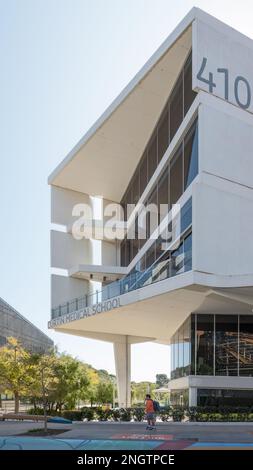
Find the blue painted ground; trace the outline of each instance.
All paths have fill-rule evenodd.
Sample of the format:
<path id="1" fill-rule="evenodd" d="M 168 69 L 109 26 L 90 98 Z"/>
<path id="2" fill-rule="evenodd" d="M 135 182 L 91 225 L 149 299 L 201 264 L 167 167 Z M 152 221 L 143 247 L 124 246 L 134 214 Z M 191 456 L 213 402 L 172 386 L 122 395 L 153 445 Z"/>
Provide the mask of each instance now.
<path id="1" fill-rule="evenodd" d="M 0 437 L 0 450 L 151 450 L 157 447 L 162 442 L 146 441 L 110 440 L 88 440 L 66 439 L 53 439 L 34 437 L 24 437 Z"/>
<path id="2" fill-rule="evenodd" d="M 207 448 L 217 447 L 224 448 L 239 448 L 241 447 L 246 448 L 244 447 L 251 448 L 253 449 L 253 443 L 246 443 L 248 442 L 242 443 L 234 443 L 216 442 L 197 442 L 191 445 L 192 450 L 193 449 L 197 447 L 198 448 L 204 447 Z"/>

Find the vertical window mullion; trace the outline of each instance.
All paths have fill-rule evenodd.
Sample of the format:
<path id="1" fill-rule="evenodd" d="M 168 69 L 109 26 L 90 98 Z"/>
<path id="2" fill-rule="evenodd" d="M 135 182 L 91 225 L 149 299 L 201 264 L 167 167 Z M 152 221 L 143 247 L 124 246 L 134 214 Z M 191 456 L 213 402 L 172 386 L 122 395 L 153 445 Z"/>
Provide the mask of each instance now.
<path id="1" fill-rule="evenodd" d="M 195 355 L 194 353 L 195 357 L 195 362 L 194 366 L 195 372 L 194 370 L 194 375 L 197 375 L 197 314 L 195 314 Z"/>
<path id="2" fill-rule="evenodd" d="M 214 331 L 213 335 L 214 333 L 213 348 L 214 348 L 213 355 L 214 358 L 213 363 L 213 374 L 215 377 L 216 373 L 215 363 L 216 359 L 216 316 L 214 313 Z"/>
<path id="3" fill-rule="evenodd" d="M 239 361 L 240 355 L 240 316 L 239 314 L 237 315 L 238 319 L 238 351 L 237 368 L 237 374 L 239 377 L 240 371 L 240 359 Z"/>

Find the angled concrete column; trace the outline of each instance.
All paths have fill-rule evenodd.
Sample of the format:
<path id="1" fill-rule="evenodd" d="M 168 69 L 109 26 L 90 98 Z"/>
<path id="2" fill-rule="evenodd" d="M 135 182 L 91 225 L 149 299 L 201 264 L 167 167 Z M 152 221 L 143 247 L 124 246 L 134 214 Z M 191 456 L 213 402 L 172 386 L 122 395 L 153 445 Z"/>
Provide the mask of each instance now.
<path id="1" fill-rule="evenodd" d="M 128 336 L 124 336 L 121 342 L 114 342 L 114 351 L 116 371 L 117 380 L 118 396 L 119 407 L 131 407 L 131 345 L 128 340 Z"/>

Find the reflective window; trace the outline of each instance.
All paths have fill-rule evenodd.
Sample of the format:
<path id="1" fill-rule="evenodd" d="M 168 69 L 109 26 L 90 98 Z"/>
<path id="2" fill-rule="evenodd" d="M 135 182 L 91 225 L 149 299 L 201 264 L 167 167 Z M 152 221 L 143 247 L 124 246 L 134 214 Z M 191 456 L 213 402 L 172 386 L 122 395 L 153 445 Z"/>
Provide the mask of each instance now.
<path id="1" fill-rule="evenodd" d="M 143 193 L 147 185 L 148 180 L 147 161 L 147 153 L 146 151 L 144 157 L 142 160 L 140 166 L 140 195 Z"/>
<path id="2" fill-rule="evenodd" d="M 178 342 L 179 335 L 178 331 L 177 331 L 174 336 L 174 372 L 175 375 L 174 378 L 179 378 L 180 376 L 180 374 L 178 369 L 179 365 L 179 340 Z"/>
<path id="3" fill-rule="evenodd" d="M 169 210 L 169 174 L 168 167 L 166 167 L 166 168 L 158 182 L 158 201 L 159 217 L 160 223 L 163 219 L 167 214 Z M 165 205 L 164 207 L 160 207 L 161 204 Z M 166 205 L 168 205 L 167 209 L 166 210 Z"/>
<path id="4" fill-rule="evenodd" d="M 126 239 L 125 241 L 126 245 L 125 258 L 126 266 L 128 266 L 131 260 L 130 253 L 130 241 L 132 240 Z"/>
<path id="5" fill-rule="evenodd" d="M 156 169 L 157 165 L 157 135 L 156 132 L 152 139 L 151 143 L 148 149 L 148 179 L 150 180 L 153 174 Z"/>
<path id="6" fill-rule="evenodd" d="M 166 151 L 174 135 L 181 123 L 193 100 L 196 95 L 192 90 L 191 68 L 192 56 L 190 54 L 165 106 L 152 135 L 145 149 L 142 157 L 123 197 L 121 202 L 124 209 L 124 220 L 127 220 L 127 215 L 126 208 L 127 204 L 136 204 L 143 193 L 158 164 Z M 176 154 L 172 159 L 168 172 L 171 173 L 168 177 L 163 175 L 158 184 L 158 205 L 160 211 L 160 204 L 170 204 L 169 208 L 176 203 L 182 194 L 184 189 L 192 182 L 198 171 L 198 162 L 197 127 L 195 131 L 191 130 L 190 135 L 185 137 L 180 148 L 180 155 Z M 131 241 L 130 260 L 136 251 Z M 161 221 L 166 214 L 166 211 L 164 207 L 159 215 Z M 139 249 L 145 244 L 142 239 L 139 244 Z M 149 216 L 148 214 L 147 226 L 149 226 Z M 147 230 L 147 238 L 150 236 Z"/>
<path id="7" fill-rule="evenodd" d="M 181 211 L 180 216 L 181 214 L 181 233 L 185 231 L 192 223 L 192 198 L 189 198 L 182 208 Z"/>
<path id="8" fill-rule="evenodd" d="M 197 405 L 200 406 L 218 406 L 216 407 L 222 406 L 226 407 L 228 406 L 237 407 L 253 407 L 253 390 L 242 390 L 220 389 L 198 389 L 197 394 Z"/>
<path id="9" fill-rule="evenodd" d="M 157 166 L 167 149 L 169 144 L 182 121 L 184 116 L 193 100 L 196 95 L 192 90 L 191 69 L 192 55 L 190 54 L 183 68 L 183 72 L 179 76 L 177 81 L 165 106 L 158 121 L 157 125 L 152 136 L 145 149 L 142 157 L 138 165 L 137 170 L 140 176 L 140 195 L 142 194 L 149 180 L 153 174 Z M 134 175 L 130 182 L 122 201 L 129 203 L 132 196 L 131 188 L 134 183 Z M 183 100 L 184 102 L 184 110 L 183 107 Z"/>
<path id="10" fill-rule="evenodd" d="M 137 204 L 138 201 L 140 197 L 140 192 L 139 175 L 139 171 L 137 171 L 133 181 L 133 185 L 132 189 L 133 193 L 132 196 L 132 200 L 133 204 Z"/>
<path id="11" fill-rule="evenodd" d="M 215 315 L 215 328 L 216 332 L 215 351 L 215 375 L 229 376 L 238 374 L 238 315 Z"/>
<path id="12" fill-rule="evenodd" d="M 177 390 L 171 390 L 170 395 L 170 401 L 171 405 L 176 406 L 189 406 L 189 389 L 184 389 L 180 390 L 176 389 Z"/>
<path id="13" fill-rule="evenodd" d="M 161 118 L 160 122 L 158 126 L 158 162 L 161 160 L 168 147 L 169 143 L 169 120 L 168 109 L 166 109 Z"/>
<path id="14" fill-rule="evenodd" d="M 158 226 L 158 208 L 157 206 L 158 202 L 157 198 L 158 196 L 157 187 L 156 185 L 148 200 L 147 204 L 148 208 L 146 224 L 147 224 L 146 230 L 147 228 L 147 240 L 151 236 Z"/>
<path id="15" fill-rule="evenodd" d="M 190 233 L 184 240 L 184 271 L 188 271 L 192 270 L 192 233 Z"/>
<path id="16" fill-rule="evenodd" d="M 239 372 L 240 376 L 253 376 L 253 315 L 240 315 L 240 321 L 239 344 Z"/>
<path id="17" fill-rule="evenodd" d="M 198 126 L 196 122 L 187 135 L 184 144 L 184 189 L 186 189 L 191 183 L 198 173 Z"/>
<path id="18" fill-rule="evenodd" d="M 139 246 L 138 231 L 138 220 L 136 216 L 135 223 L 135 237 L 132 241 L 131 239 L 131 259 L 133 259 L 137 254 L 139 250 Z"/>
<path id="19" fill-rule="evenodd" d="M 121 259 L 121 266 L 126 266 L 126 258 L 125 254 L 126 244 L 126 240 L 123 240 L 120 247 Z"/>
<path id="20" fill-rule="evenodd" d="M 179 330 L 178 343 L 178 368 L 179 376 L 184 376 L 184 329 L 182 326 Z"/>
<path id="21" fill-rule="evenodd" d="M 189 317 L 186 321 L 183 326 L 183 331 L 184 351 L 184 375 L 188 376 L 189 374 L 190 376 L 191 366 L 190 368 L 191 360 L 191 317 Z"/>
<path id="22" fill-rule="evenodd" d="M 173 379 L 189 375 L 191 372 L 191 334 L 192 316 L 189 316 L 186 320 L 171 338 L 171 378 Z"/>
<path id="23" fill-rule="evenodd" d="M 170 275 L 173 276 L 174 276 L 183 272 L 184 272 L 184 260 L 183 247 L 183 243 L 181 243 L 177 250 L 174 250 L 171 254 L 171 271 Z"/>
<path id="24" fill-rule="evenodd" d="M 179 329 L 179 338 L 181 329 L 184 328 L 184 367 L 180 374 L 207 375 L 230 376 L 239 376 L 237 375 L 253 377 L 253 315 L 245 315 L 193 314 Z M 171 377 L 175 377 L 174 371 L 173 347 L 171 350 L 171 366 L 172 372 Z M 196 349 L 196 371 L 195 368 L 195 347 Z"/>
<path id="25" fill-rule="evenodd" d="M 181 123 L 183 119 L 183 78 L 182 73 L 181 75 L 172 94 L 170 105 L 170 141 L 172 140 Z"/>
<path id="26" fill-rule="evenodd" d="M 189 58 L 185 65 L 184 70 L 184 114 L 185 116 L 190 107 L 196 95 L 196 94 L 192 89 L 192 64 L 191 57 L 189 57 Z"/>
<path id="27" fill-rule="evenodd" d="M 197 315 L 196 347 L 197 349 L 197 375 L 213 375 L 214 361 L 214 315 Z"/>
<path id="28" fill-rule="evenodd" d="M 150 267 L 155 261 L 156 257 L 156 245 L 154 242 L 148 250 L 147 249 L 146 256 L 146 268 Z"/>
<path id="29" fill-rule="evenodd" d="M 183 166 L 182 157 L 183 149 L 181 144 L 180 146 L 170 163 L 170 202 L 171 206 L 176 203 L 182 194 L 183 192 Z"/>

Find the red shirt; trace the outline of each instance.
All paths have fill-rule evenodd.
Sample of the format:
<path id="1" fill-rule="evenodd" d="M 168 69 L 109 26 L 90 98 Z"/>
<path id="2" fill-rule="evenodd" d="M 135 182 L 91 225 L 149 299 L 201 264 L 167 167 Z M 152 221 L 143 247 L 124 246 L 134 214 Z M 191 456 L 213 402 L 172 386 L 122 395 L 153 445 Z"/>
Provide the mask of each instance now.
<path id="1" fill-rule="evenodd" d="M 154 409 L 153 400 L 151 399 L 146 399 L 145 408 L 145 412 L 148 413 L 154 413 Z"/>

